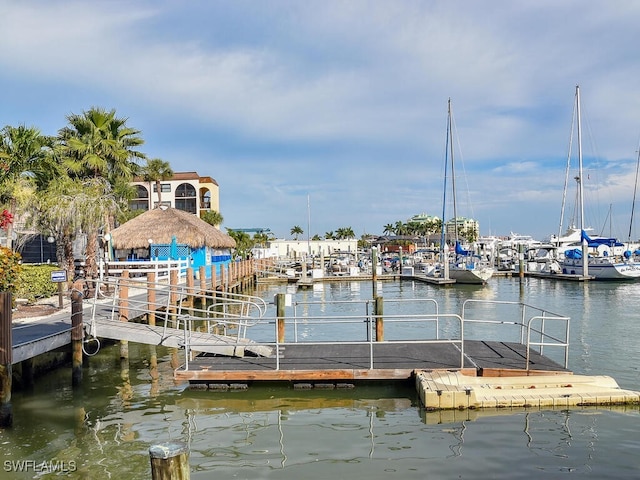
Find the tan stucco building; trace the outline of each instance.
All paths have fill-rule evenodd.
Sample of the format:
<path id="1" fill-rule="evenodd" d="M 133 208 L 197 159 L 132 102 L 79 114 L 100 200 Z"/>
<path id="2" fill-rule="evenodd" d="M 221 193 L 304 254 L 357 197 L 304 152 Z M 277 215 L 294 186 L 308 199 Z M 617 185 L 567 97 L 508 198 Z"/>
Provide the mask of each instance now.
<path id="1" fill-rule="evenodd" d="M 140 178 L 136 178 L 132 183 L 136 188 L 137 196 L 128 203 L 131 210 L 149 210 L 161 206 L 179 209 L 200 216 L 202 212 L 212 210 L 220 213 L 219 196 L 219 186 L 216 180 L 208 176 L 201 176 L 196 172 L 175 172 L 171 179 L 161 181 L 159 195 L 156 182 L 147 182 Z"/>

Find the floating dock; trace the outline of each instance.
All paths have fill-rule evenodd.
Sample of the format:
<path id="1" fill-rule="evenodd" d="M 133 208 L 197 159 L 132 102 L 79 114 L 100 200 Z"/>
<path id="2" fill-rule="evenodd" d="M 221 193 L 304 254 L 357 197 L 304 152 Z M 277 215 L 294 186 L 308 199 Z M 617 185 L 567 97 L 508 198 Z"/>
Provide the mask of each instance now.
<path id="1" fill-rule="evenodd" d="M 418 372 L 416 378 L 416 386 L 422 402 L 427 409 L 435 410 L 446 409 L 506 408 L 515 407 L 558 407 L 619 405 L 640 403 L 640 392 L 621 389 L 613 378 L 606 376 L 585 376 L 569 374 L 499 377 L 477 377 L 465 375 L 461 372 L 442 371 Z"/>

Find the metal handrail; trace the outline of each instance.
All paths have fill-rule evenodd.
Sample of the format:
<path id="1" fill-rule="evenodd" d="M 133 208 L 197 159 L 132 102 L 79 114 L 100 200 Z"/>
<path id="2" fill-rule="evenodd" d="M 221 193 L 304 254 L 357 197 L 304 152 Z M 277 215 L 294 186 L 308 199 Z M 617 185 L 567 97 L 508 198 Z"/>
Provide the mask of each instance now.
<path id="1" fill-rule="evenodd" d="M 512 325 L 520 330 L 520 342 L 526 346 L 525 370 L 530 370 L 530 356 L 532 347 L 539 347 L 538 351 L 542 356 L 544 347 L 556 347 L 564 349 L 564 368 L 568 368 L 569 348 L 569 331 L 570 317 L 564 316 L 545 309 L 521 302 L 486 300 L 469 299 L 463 302 L 462 313 L 463 322 L 467 324 L 491 324 Z M 511 321 L 470 318 L 468 307 L 475 304 L 517 307 L 520 311 L 518 321 Z M 561 337 L 554 335 L 547 330 L 547 322 L 555 324 L 564 323 Z M 539 341 L 532 341 L 532 334 L 538 335 Z M 541 324 L 537 329 L 533 326 L 538 320 Z"/>

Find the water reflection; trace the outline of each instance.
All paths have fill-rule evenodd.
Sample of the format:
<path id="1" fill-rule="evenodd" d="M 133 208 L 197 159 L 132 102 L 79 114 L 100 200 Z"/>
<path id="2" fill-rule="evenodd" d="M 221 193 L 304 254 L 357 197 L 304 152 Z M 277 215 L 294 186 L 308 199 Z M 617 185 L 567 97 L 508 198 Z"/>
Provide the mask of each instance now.
<path id="1" fill-rule="evenodd" d="M 86 363 L 82 387 L 72 391 L 70 371 L 65 368 L 38 379 L 32 390 L 14 394 L 14 428 L 0 432 L 4 460 L 75 460 L 79 468 L 65 479 L 150 478 L 148 447 L 153 444 L 177 439 L 190 444 L 191 479 L 232 478 L 298 479 L 363 478 L 370 480 L 442 478 L 566 478 L 566 473 L 579 473 L 581 478 L 637 478 L 640 416 L 638 406 L 563 410 L 489 409 L 480 410 L 424 411 L 418 403 L 413 385 L 373 385 L 346 389 L 297 391 L 286 385 L 266 385 L 242 391 L 217 392 L 189 390 L 173 381 L 173 369 L 183 361 L 178 350 L 131 345 L 129 361 L 121 363 L 117 346 L 106 346 Z M 634 354 L 640 333 L 640 302 L 637 285 L 574 284 L 526 279 L 522 282 L 501 279 L 484 289 L 436 289 L 430 285 L 405 282 L 384 283 L 379 289 L 385 298 L 437 297 L 449 305 L 446 312 L 458 311 L 465 298 L 489 295 L 501 300 L 520 300 L 572 317 L 572 367 L 579 373 L 611 374 L 628 388 L 636 388 L 640 382 Z M 339 286 L 295 292 L 295 299 L 332 299 L 355 298 L 348 282 Z M 371 284 L 361 283 L 357 298 L 371 298 Z M 33 472 L 12 475 L 2 470 L 0 478 L 34 478 Z M 263 289 L 265 297 L 271 299 L 276 289 Z"/>

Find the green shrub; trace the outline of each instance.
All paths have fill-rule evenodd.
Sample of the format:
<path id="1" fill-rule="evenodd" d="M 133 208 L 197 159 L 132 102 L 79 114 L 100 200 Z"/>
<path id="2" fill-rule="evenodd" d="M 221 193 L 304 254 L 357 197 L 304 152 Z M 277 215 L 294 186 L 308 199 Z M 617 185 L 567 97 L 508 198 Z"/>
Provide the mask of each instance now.
<path id="1" fill-rule="evenodd" d="M 21 278 L 20 276 L 22 265 L 20 264 L 21 258 L 20 254 L 5 247 L 0 247 L 0 291 L 6 292 L 9 291 L 15 293 L 20 287 Z"/>
<path id="2" fill-rule="evenodd" d="M 41 298 L 47 298 L 57 295 L 58 291 L 58 284 L 51 281 L 51 272 L 55 270 L 59 270 L 59 267 L 55 265 L 23 265 L 20 273 L 19 288 L 15 291 L 16 298 L 24 298 L 31 302 Z"/>

